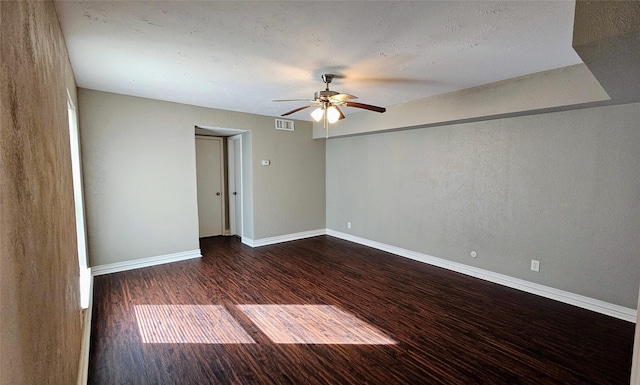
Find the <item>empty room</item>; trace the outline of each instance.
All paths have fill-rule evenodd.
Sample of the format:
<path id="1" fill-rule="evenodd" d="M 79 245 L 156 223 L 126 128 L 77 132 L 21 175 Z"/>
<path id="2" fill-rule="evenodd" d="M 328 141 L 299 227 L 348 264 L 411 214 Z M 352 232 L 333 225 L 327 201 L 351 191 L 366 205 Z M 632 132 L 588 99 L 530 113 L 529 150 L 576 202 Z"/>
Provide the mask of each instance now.
<path id="1" fill-rule="evenodd" d="M 0 1 L 1 71 L 0 384 L 625 384 L 640 385 L 640 345 L 637 325 L 640 273 L 640 1 Z"/>

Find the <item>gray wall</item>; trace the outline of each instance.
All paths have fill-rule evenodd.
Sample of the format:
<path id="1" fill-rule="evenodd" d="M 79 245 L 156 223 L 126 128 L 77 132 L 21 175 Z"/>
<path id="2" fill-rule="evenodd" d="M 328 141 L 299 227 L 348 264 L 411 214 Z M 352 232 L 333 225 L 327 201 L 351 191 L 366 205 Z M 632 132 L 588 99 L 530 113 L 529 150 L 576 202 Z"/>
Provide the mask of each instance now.
<path id="1" fill-rule="evenodd" d="M 438 124 L 480 119 L 489 116 L 524 113 L 528 111 L 572 106 L 609 100 L 607 94 L 584 64 L 580 64 L 527 75 L 470 88 L 385 107 L 388 109 L 384 114 L 375 113 L 350 108 L 348 118 L 330 127 L 328 136 L 332 137 L 422 126 L 429 124 Z M 314 123 L 314 137 L 318 138 L 325 137 L 325 132 L 321 123 Z"/>
<path id="2" fill-rule="evenodd" d="M 636 325 L 634 343 L 631 378 L 630 385 L 640 385 L 640 322 L 636 321 Z M 640 309 L 640 292 L 638 302 L 637 309 Z"/>
<path id="3" fill-rule="evenodd" d="M 631 308 L 636 307 L 640 274 L 640 177 L 640 104 L 631 104 L 552 113 L 331 139 L 327 143 L 327 228 L 503 274 Z M 530 259 L 541 260 L 540 273 L 529 270 Z M 478 251 L 478 259 L 469 258 L 470 250 Z M 352 230 L 346 229 L 347 220 L 353 222 Z"/>
<path id="4" fill-rule="evenodd" d="M 197 249 L 198 245 L 194 126 L 198 125 L 248 130 L 243 136 L 244 236 L 255 240 L 268 237 L 325 228 L 325 141 L 312 140 L 312 123 L 297 121 L 295 132 L 275 131 L 273 117 L 254 115 L 192 106 L 89 90 L 79 89 L 80 120 L 87 212 L 90 265 L 94 266 Z M 271 167 L 259 166 L 262 159 L 271 159 Z"/>

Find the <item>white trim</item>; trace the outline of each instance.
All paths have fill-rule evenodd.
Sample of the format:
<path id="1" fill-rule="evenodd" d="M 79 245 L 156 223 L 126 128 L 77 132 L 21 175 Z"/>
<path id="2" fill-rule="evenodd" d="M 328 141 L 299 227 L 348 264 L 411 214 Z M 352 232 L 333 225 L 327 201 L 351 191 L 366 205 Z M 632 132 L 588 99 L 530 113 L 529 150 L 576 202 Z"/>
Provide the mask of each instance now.
<path id="1" fill-rule="evenodd" d="M 107 264 L 92 267 L 92 274 L 95 276 L 112 273 L 147 267 L 190 259 L 202 257 L 200 248 L 187 251 L 145 258 Z"/>
<path id="2" fill-rule="evenodd" d="M 253 247 L 257 247 L 279 243 L 296 240 L 312 237 L 323 235 L 325 235 L 327 230 L 325 229 L 318 229 L 314 230 L 301 232 L 271 237 L 255 240 L 244 237 L 242 237 L 242 242 L 247 245 Z"/>
<path id="3" fill-rule="evenodd" d="M 233 162 L 234 170 L 228 169 L 228 178 L 233 178 L 234 182 L 234 186 L 237 194 L 235 199 L 239 199 L 240 207 L 240 212 L 236 214 L 234 206 L 234 217 L 232 221 L 231 208 L 231 204 L 229 205 L 230 221 L 234 223 L 234 228 L 230 235 L 237 235 L 242 237 L 243 231 L 243 187 L 243 173 L 242 169 L 243 165 L 242 134 L 238 134 L 227 138 L 227 144 L 228 148 L 234 145 L 234 158 Z M 236 152 L 235 145 L 236 141 L 238 145 L 239 159 L 239 164 L 236 164 L 235 159 Z M 236 169 L 239 173 L 239 180 L 236 180 Z M 228 165 L 231 165 L 231 160 L 228 158 Z M 228 149 L 228 157 L 232 153 Z M 230 198 L 232 192 L 228 191 Z"/>
<path id="4" fill-rule="evenodd" d="M 389 245 L 344 233 L 333 230 L 327 229 L 326 234 L 331 236 L 367 246 L 418 261 L 464 274 L 540 296 L 593 311 L 627 321 L 637 323 L 637 310 L 620 306 L 584 296 L 546 286 L 463 264 L 405 249 Z"/>
<path id="5" fill-rule="evenodd" d="M 632 357 L 632 361 L 631 378 L 630 385 L 640 385 L 640 323 L 636 322 L 633 353 Z M 638 308 L 640 309 L 640 292 L 639 290 Z"/>
<path id="6" fill-rule="evenodd" d="M 89 275 L 89 290 L 88 307 L 83 310 L 82 337 L 77 385 L 86 385 L 88 381 L 89 358 L 90 350 L 91 323 L 92 319 L 93 295 L 93 276 Z"/>
<path id="7" fill-rule="evenodd" d="M 91 268 L 85 267 L 84 268 L 80 267 L 79 285 L 80 289 L 80 305 L 82 309 L 87 309 L 89 306 L 91 298 L 91 294 L 92 276 Z"/>

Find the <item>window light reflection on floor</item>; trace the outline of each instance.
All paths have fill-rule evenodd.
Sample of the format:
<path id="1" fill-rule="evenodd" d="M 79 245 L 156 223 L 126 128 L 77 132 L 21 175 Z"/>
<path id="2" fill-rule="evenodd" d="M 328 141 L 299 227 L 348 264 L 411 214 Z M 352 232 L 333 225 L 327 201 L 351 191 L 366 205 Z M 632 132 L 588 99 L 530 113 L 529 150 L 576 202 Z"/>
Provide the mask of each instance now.
<path id="1" fill-rule="evenodd" d="M 397 343 L 374 327 L 345 312 L 334 306 L 326 305 L 237 305 L 243 312 L 257 326 L 275 343 L 284 344 L 355 344 L 370 345 L 393 344 Z"/>
<path id="2" fill-rule="evenodd" d="M 395 342 L 373 326 L 334 306 L 326 305 L 290 305 L 265 304 L 261 305 L 236 305 L 273 343 L 282 344 L 351 344 L 368 345 L 395 344 Z M 250 344 L 255 342 L 243 328 L 222 305 L 135 305 L 135 312 L 142 343 L 182 343 L 205 344 Z"/>
<path id="3" fill-rule="evenodd" d="M 255 343 L 254 341 L 223 306 L 217 305 L 135 305 L 135 312 L 141 337 L 143 343 L 189 343 L 212 344 L 248 344 Z"/>

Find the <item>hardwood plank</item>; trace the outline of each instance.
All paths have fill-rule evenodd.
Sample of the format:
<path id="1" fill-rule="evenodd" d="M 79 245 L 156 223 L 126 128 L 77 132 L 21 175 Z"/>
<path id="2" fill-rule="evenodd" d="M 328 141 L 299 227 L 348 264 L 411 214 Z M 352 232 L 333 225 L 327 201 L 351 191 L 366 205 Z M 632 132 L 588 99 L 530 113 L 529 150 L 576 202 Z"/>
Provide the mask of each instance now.
<path id="1" fill-rule="evenodd" d="M 201 239 L 203 258 L 95 277 L 94 306 L 90 363 L 90 384 L 496 384 L 628 384 L 630 374 L 634 324 L 327 236 L 251 249 L 232 236 Z M 144 305 L 214 305 L 223 309 L 255 343 L 239 344 L 143 344 L 134 309 Z M 261 329 L 273 334 L 269 307 L 261 308 L 254 305 L 325 305 L 347 313 L 396 342 L 389 344 L 274 343 Z M 343 330 L 320 322 L 295 323 L 306 316 L 289 311 L 300 307 L 280 306 L 276 310 L 288 312 L 278 321 L 283 334 L 301 326 L 308 335 L 326 335 Z M 255 311 L 265 318 L 266 326 L 251 319 Z M 306 315 L 324 308 L 310 307 Z"/>

